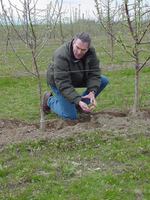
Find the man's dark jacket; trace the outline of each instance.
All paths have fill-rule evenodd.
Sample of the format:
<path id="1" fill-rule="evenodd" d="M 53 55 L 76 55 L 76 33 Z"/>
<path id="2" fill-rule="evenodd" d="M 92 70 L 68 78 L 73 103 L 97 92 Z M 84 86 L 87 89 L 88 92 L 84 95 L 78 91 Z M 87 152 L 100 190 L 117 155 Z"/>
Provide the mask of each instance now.
<path id="1" fill-rule="evenodd" d="M 82 87 L 86 87 L 89 92 L 93 91 L 96 93 L 100 85 L 100 74 L 99 61 L 96 56 L 95 49 L 91 47 L 84 56 L 81 60 L 76 60 L 74 57 L 72 47 L 72 42 L 69 42 L 61 46 L 55 51 L 52 62 L 49 66 L 48 68 L 47 75 L 47 81 L 48 85 L 55 86 L 59 89 L 63 96 L 72 103 L 78 104 L 81 99 L 81 95 L 79 95 L 75 88 Z"/>

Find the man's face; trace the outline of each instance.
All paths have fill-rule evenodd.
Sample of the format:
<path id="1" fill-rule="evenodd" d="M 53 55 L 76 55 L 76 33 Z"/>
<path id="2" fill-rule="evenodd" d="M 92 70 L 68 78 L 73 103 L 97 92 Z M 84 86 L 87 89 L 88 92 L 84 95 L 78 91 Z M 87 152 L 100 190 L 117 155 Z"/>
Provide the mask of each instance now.
<path id="1" fill-rule="evenodd" d="M 79 39 L 75 39 L 73 42 L 73 49 L 74 57 L 77 59 L 81 59 L 85 54 L 88 50 L 89 48 L 89 44 L 87 42 L 83 42 Z"/>

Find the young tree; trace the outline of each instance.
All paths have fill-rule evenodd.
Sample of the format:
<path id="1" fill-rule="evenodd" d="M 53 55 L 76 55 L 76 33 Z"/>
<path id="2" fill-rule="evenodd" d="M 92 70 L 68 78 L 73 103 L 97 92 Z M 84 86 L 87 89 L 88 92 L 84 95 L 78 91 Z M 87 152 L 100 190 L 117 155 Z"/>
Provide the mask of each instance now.
<path id="1" fill-rule="evenodd" d="M 148 18 L 150 11 L 150 7 L 149 3 L 144 0 L 134 0 L 133 3 L 129 3 L 129 0 L 123 0 L 123 4 L 122 7 L 124 11 L 123 17 L 124 15 L 123 21 L 120 21 L 120 30 L 126 30 L 126 36 L 122 38 L 119 34 L 114 35 L 110 30 L 110 29 L 102 24 L 106 32 L 114 38 L 116 42 L 122 46 L 125 52 L 129 55 L 130 59 L 134 62 L 135 74 L 135 85 L 134 100 L 132 112 L 134 115 L 139 109 L 139 78 L 140 72 L 146 65 L 150 59 L 150 52 L 149 52 L 147 47 L 150 43 L 148 35 L 150 34 L 150 22 Z M 98 14 L 98 18 L 100 18 L 100 14 L 98 4 L 96 4 L 97 14 Z M 128 39 L 128 32 L 130 33 L 130 37 Z"/>
<path id="2" fill-rule="evenodd" d="M 50 27 L 47 25 L 46 27 L 46 20 L 45 16 L 46 10 L 37 9 L 37 1 L 31 0 L 25 0 L 21 1 L 19 0 L 19 5 L 15 5 L 8 1 L 9 3 L 9 9 L 7 9 L 4 5 L 4 4 L 3 0 L 0 0 L 3 13 L 3 16 L 5 20 L 6 31 L 7 31 L 9 43 L 18 59 L 27 72 L 37 79 L 40 104 L 40 127 L 43 131 L 45 128 L 45 123 L 44 114 L 42 108 L 42 86 L 41 79 L 39 62 L 38 62 L 40 54 L 48 40 L 47 35 L 48 32 L 52 32 L 55 26 L 61 10 L 61 3 L 59 7 L 59 8 L 55 5 L 59 2 L 57 1 L 51 4 L 50 12 L 54 13 L 53 14 L 53 19 L 56 19 L 52 22 L 54 24 L 50 23 Z M 14 46 L 12 35 L 9 33 L 12 28 L 18 40 L 27 48 L 30 53 L 31 57 L 31 66 L 28 67 L 23 59 L 19 56 L 19 52 L 16 51 L 15 44 Z M 57 13 L 57 15 L 54 14 Z"/>
<path id="3" fill-rule="evenodd" d="M 129 47 L 132 48 L 131 56 L 133 57 L 135 65 L 135 93 L 134 98 L 133 113 L 136 113 L 139 109 L 139 78 L 140 72 L 150 59 L 150 53 L 145 46 L 149 44 L 150 44 L 150 41 L 147 41 L 146 34 L 150 34 L 150 21 L 145 18 L 145 16 L 149 11 L 150 13 L 150 6 L 146 5 L 144 5 L 144 1 L 142 0 L 135 0 L 133 4 L 129 4 L 129 2 L 128 0 L 124 0 L 124 5 L 128 28 L 130 32 L 132 38 L 132 42 L 133 46 Z M 147 56 L 143 59 L 142 57 L 144 56 L 141 56 L 143 52 L 147 52 Z"/>

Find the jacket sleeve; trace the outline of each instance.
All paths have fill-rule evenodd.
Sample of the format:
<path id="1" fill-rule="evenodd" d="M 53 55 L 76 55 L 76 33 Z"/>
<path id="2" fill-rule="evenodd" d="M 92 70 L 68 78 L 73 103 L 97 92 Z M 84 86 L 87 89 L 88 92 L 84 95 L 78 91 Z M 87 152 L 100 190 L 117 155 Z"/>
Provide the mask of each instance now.
<path id="1" fill-rule="evenodd" d="M 73 103 L 78 104 L 81 99 L 81 97 L 76 91 L 72 84 L 69 68 L 69 64 L 67 60 L 63 55 L 59 54 L 56 53 L 54 56 L 54 78 L 56 86 L 60 91 L 62 94 L 69 102 Z"/>
<path id="2" fill-rule="evenodd" d="M 87 62 L 89 70 L 88 74 L 87 83 L 87 89 L 90 93 L 90 91 L 94 91 L 96 93 L 100 86 L 100 80 L 101 72 L 99 64 L 99 61 L 96 55 L 95 49 L 93 48 L 92 47 L 92 51 L 90 55 L 89 54 L 88 64 Z"/>

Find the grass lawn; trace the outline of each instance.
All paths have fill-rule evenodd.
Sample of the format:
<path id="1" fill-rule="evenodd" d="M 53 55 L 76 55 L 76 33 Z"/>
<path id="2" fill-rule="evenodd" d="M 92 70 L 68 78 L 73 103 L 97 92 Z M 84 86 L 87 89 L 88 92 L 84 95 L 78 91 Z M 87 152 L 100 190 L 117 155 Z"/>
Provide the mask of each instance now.
<path id="1" fill-rule="evenodd" d="M 130 126 L 126 130 L 126 125 L 131 123 L 122 124 L 115 129 L 100 129 L 105 124 L 101 120 L 102 125 L 93 131 L 89 131 L 87 126 L 83 132 L 78 132 L 63 138 L 58 137 L 54 139 L 37 139 L 33 141 L 29 141 L 27 135 L 23 133 L 26 137 L 24 142 L 16 144 L 10 143 L 5 146 L 0 146 L 0 200 L 150 200 L 150 138 L 148 134 L 150 130 L 149 124 L 145 135 L 143 124 L 136 124 L 134 117 L 130 122 L 136 125 L 134 130 Z M 36 122 L 39 123 L 39 102 L 37 80 L 27 74 L 25 70 L 12 50 L 6 39 L 7 35 L 4 29 L 7 27 L 1 25 L 0 32 L 1 41 L 0 46 L 0 124 L 0 137 L 6 134 L 10 137 L 10 132 L 14 134 L 17 128 L 12 126 L 8 129 L 2 119 L 15 119 L 32 123 Z M 66 23 L 63 32 L 64 36 L 70 38 L 70 31 L 87 30 L 95 35 L 92 40 L 102 67 L 102 74 L 106 75 L 109 79 L 109 84 L 97 99 L 97 106 L 96 111 L 107 110 L 119 110 L 123 111 L 131 108 L 133 104 L 134 94 L 134 68 L 133 59 L 118 45 L 114 43 L 114 60 L 112 61 L 110 55 L 110 45 L 107 35 L 96 22 L 88 23 L 89 20 L 77 23 L 70 24 Z M 38 67 L 40 72 L 45 73 L 47 67 L 51 60 L 54 51 L 61 43 L 61 39 L 57 40 L 60 36 L 60 26 L 55 25 L 55 40 L 52 33 L 52 39 L 48 40 L 46 45 L 42 48 L 38 44 L 37 49 L 40 54 L 36 55 Z M 150 66 L 142 70 L 140 76 L 140 104 L 141 108 L 150 108 Z M 31 52 L 26 45 L 23 44 L 10 28 L 13 46 L 18 55 L 23 61 L 27 68 L 33 72 Z M 130 32 L 117 23 L 114 30 L 123 41 L 127 41 L 126 46 L 132 51 L 133 42 L 131 39 Z M 149 56 L 150 44 L 141 45 L 140 58 L 140 64 Z M 44 75 L 42 78 L 42 86 L 43 92 L 48 89 Z M 40 36 L 45 27 L 35 25 Z M 56 118 L 56 115 L 50 113 L 48 121 L 52 118 Z M 144 36 L 144 41 L 149 41 L 149 34 Z M 68 133 L 70 129 L 67 126 L 66 129 L 59 129 Z M 108 116 L 109 125 L 113 125 L 110 122 L 112 116 Z M 32 129 L 27 133 L 32 135 Z M 48 134 L 51 134 L 51 130 L 47 130 Z M 23 124 L 19 130 L 24 129 Z M 120 130 L 124 125 L 125 129 Z M 81 124 L 78 123 L 79 129 Z M 44 37 L 40 38 L 44 41 Z M 143 118 L 144 123 L 146 118 Z M 129 120 L 132 118 L 125 118 Z M 20 137 L 20 130 L 18 134 Z"/>
<path id="2" fill-rule="evenodd" d="M 0 156 L 0 199 L 3 200 L 91 200 L 122 200 L 142 199 L 146 200 L 150 199 L 150 186 L 149 182 L 150 166 L 150 142 L 148 137 L 142 133 L 128 137 L 127 135 L 120 135 L 115 132 L 103 132 L 99 130 L 94 132 L 86 132 L 74 135 L 64 139 L 42 140 L 34 142 L 26 142 L 19 144 L 13 144 L 1 149 Z M 0 119 L 17 119 L 32 122 L 39 120 L 39 105 L 36 79 L 29 77 L 1 77 L 0 80 L 1 93 L 0 98 Z M 104 71 L 104 74 L 109 77 L 110 83 L 102 94 L 98 98 L 98 105 L 97 110 L 110 109 L 117 109 L 121 110 L 130 108 L 133 103 L 134 81 L 134 72 L 131 68 L 114 71 Z M 140 99 L 141 106 L 145 107 L 149 106 L 150 94 L 149 85 L 150 69 L 146 68 L 141 72 L 140 83 L 140 90 L 141 94 Z M 45 77 L 42 79 L 43 91 L 47 89 Z M 55 117 L 55 114 L 49 117 Z"/>
<path id="3" fill-rule="evenodd" d="M 42 140 L 38 142 L 26 143 L 18 145 L 12 145 L 2 151 L 0 155 L 0 199 L 3 200 L 56 200 L 67 200 L 94 200 L 105 199 L 109 200 L 124 199 L 124 200 L 135 199 L 137 195 L 141 195 L 142 199 L 148 200 L 150 196 L 150 187 L 149 180 L 150 168 L 149 164 L 150 160 L 149 152 L 150 146 L 149 140 L 141 134 L 136 137 L 129 138 L 121 136 L 117 136 L 113 133 L 99 132 L 94 132 L 90 133 L 82 133 L 66 139 L 59 139 L 51 141 Z"/>

